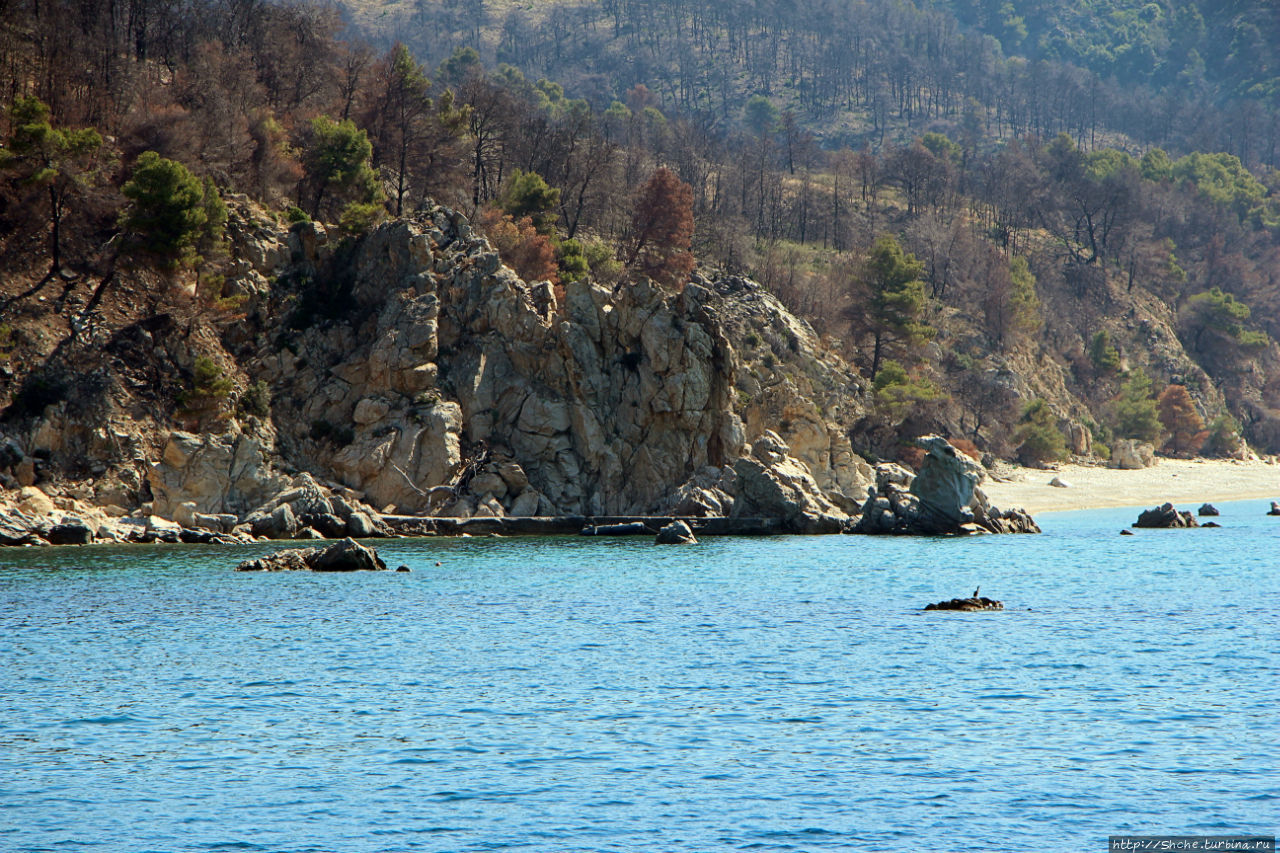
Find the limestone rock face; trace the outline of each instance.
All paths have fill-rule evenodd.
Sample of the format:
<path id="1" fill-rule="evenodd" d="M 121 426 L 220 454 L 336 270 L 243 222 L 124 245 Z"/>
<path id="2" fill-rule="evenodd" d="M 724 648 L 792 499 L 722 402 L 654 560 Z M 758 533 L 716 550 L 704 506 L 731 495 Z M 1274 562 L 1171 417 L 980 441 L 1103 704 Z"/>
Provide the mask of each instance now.
<path id="1" fill-rule="evenodd" d="M 147 474 L 154 498 L 154 513 L 162 517 L 172 518 L 179 514 L 183 503 L 195 502 L 194 511 L 209 514 L 244 513 L 287 486 L 288 480 L 273 470 L 268 457 L 269 449 L 257 438 L 234 430 L 223 435 L 199 435 L 178 431 L 171 434 L 159 461 L 152 465 Z"/>
<path id="2" fill-rule="evenodd" d="M 584 281 L 567 284 L 563 304 L 515 276 L 458 215 L 439 207 L 417 223 L 396 222 L 382 226 L 364 239 L 344 269 L 353 276 L 354 321 L 308 331 L 289 351 L 268 354 L 260 361 L 267 380 L 289 391 L 274 398 L 282 449 L 289 458 L 307 458 L 308 467 L 364 493 L 375 507 L 394 505 L 397 512 L 474 513 L 631 514 L 650 512 L 701 468 L 728 466 L 741 452 L 744 431 L 732 407 L 733 351 L 718 315 L 719 295 L 694 283 L 677 294 L 645 280 L 614 291 Z M 313 264 L 320 278 L 328 274 L 318 232 L 298 227 L 293 234 L 295 262 Z"/>
<path id="3" fill-rule="evenodd" d="M 751 455 L 739 458 L 734 464 L 736 497 L 732 517 L 754 517 L 781 518 L 791 532 L 840 532 L 849 517 L 826 498 L 804 463 L 789 455 L 789 448 L 775 432 L 767 431 L 753 444 Z"/>
<path id="4" fill-rule="evenodd" d="M 657 514 L 690 517 L 726 517 L 732 513 L 737 475 L 732 467 L 719 468 L 708 466 L 701 469 L 669 495 L 658 508 Z"/>
<path id="5" fill-rule="evenodd" d="M 1129 470 L 1136 470 L 1154 466 L 1156 462 L 1153 445 L 1132 439 L 1119 439 L 1114 444 L 1111 450 L 1111 457 L 1107 467 Z"/>
<path id="6" fill-rule="evenodd" d="M 745 440 L 752 443 L 768 429 L 778 434 L 789 447 L 791 456 L 804 463 L 828 498 L 847 512 L 856 510 L 875 475 L 871 467 L 854 452 L 848 437 L 849 429 L 866 414 L 866 382 L 823 342 L 809 324 L 789 312 L 775 297 L 755 282 L 736 276 L 727 276 L 714 281 L 704 279 L 699 282 L 720 297 L 717 310 L 738 355 L 734 368 L 734 409 L 742 422 Z"/>
<path id="7" fill-rule="evenodd" d="M 874 473 L 849 445 L 849 428 L 865 414 L 865 384 L 814 332 L 762 288 L 743 279 L 694 277 L 680 292 L 643 280 L 610 289 L 584 280 L 557 289 L 520 280 L 457 212 L 437 207 L 342 244 L 320 223 L 299 223 L 285 232 L 266 217 L 237 212 L 228 230 L 233 245 L 227 285 L 244 297 L 245 321 L 222 332 L 192 330 L 166 316 L 123 330 L 112 344 L 123 356 L 154 355 L 157 366 L 190 366 L 198 354 L 216 353 L 239 391 L 260 380 L 270 388 L 270 416 L 259 420 L 234 411 L 230 397 L 224 416 L 173 428 L 163 419 L 133 432 L 121 431 L 125 418 L 72 421 L 54 406 L 0 451 L 0 487 L 42 482 L 37 459 L 83 456 L 114 459 L 120 486 L 89 497 L 116 513 L 134 511 L 151 494 L 150 514 L 181 520 L 183 530 L 247 537 L 256 526 L 266 536 L 352 533 L 351 513 L 418 513 L 483 516 L 645 514 L 661 511 L 704 516 L 780 512 L 800 526 L 836 526 L 858 507 Z M 786 449 L 777 460 L 751 455 L 737 468 L 749 438 L 765 450 L 770 429 Z M 301 493 L 299 470 L 326 484 L 315 502 Z M 338 503 L 343 487 L 350 490 L 359 506 Z M 738 484 L 743 472 L 751 483 L 743 500 Z"/>

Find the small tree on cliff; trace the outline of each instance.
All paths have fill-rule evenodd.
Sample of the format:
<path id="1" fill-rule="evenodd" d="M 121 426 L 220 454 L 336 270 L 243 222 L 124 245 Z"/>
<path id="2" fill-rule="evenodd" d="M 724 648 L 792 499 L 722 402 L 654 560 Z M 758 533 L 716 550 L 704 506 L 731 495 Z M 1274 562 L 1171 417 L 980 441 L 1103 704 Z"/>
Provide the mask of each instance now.
<path id="1" fill-rule="evenodd" d="M 299 204 L 309 195 L 309 214 L 319 218 L 323 212 L 332 213 L 335 206 L 340 210 L 349 205 L 368 206 L 382 202 L 384 196 L 376 173 L 371 164 L 372 146 L 365 131 L 359 128 L 350 120 L 335 121 L 326 116 L 319 116 L 311 121 L 303 148 L 304 181 L 299 188 Z"/>
<path id="2" fill-rule="evenodd" d="M 632 236 L 627 258 L 627 266 L 671 288 L 682 286 L 696 263 L 690 249 L 694 226 L 692 188 L 683 182 L 669 169 L 662 167 L 656 170 L 637 195 L 632 220 Z"/>
<path id="3" fill-rule="evenodd" d="M 143 248 L 175 266 L 192 263 L 195 259 L 197 243 L 203 241 L 210 246 L 220 240 L 222 227 L 226 218 L 226 209 L 211 181 L 202 182 L 181 163 L 162 157 L 152 150 L 140 155 L 130 179 L 121 190 L 131 203 L 120 219 L 122 226 L 135 235 Z"/>
<path id="4" fill-rule="evenodd" d="M 1166 451 L 1175 456 L 1193 456 L 1199 451 L 1209 434 L 1185 386 L 1172 383 L 1162 391 L 1157 401 L 1160 422 L 1169 434 L 1165 447 Z"/>

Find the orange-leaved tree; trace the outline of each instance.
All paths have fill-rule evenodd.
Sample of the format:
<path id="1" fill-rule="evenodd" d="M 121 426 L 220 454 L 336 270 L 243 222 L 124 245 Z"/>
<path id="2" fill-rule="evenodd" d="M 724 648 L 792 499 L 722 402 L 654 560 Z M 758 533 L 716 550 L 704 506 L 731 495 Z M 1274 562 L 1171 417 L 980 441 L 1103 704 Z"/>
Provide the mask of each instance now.
<path id="1" fill-rule="evenodd" d="M 662 284 L 673 287 L 682 287 L 696 263 L 690 250 L 694 226 L 692 188 L 669 169 L 660 166 L 637 194 L 632 219 L 632 234 L 627 260 L 628 266 Z"/>
<path id="2" fill-rule="evenodd" d="M 1157 404 L 1160 421 L 1169 434 L 1165 447 L 1166 451 L 1175 456 L 1193 456 L 1199 451 L 1209 434 L 1185 386 L 1177 384 L 1171 384 L 1165 388 L 1158 397 Z"/>

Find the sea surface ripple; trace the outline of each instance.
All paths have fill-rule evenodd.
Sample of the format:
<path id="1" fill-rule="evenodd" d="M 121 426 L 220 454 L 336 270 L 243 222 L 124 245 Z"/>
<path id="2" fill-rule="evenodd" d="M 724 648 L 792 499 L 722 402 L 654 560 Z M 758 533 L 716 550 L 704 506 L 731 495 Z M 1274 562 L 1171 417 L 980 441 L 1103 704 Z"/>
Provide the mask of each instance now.
<path id="1" fill-rule="evenodd" d="M 531 851 L 1104 850 L 1108 834 L 1274 834 L 1280 813 L 1280 523 L 1257 501 L 1223 505 L 1222 529 L 1116 534 L 1136 517 L 1136 509 L 1043 515 L 1044 535 L 960 540 L 839 537 L 706 540 L 697 546 L 657 548 L 647 539 L 394 540 L 377 544 L 389 565 L 409 564 L 411 574 L 234 574 L 234 563 L 273 548 L 104 547 L 0 550 L 0 851 L 270 851 L 276 853 L 411 851 Z M 968 594 L 978 585 L 1007 608 L 990 614 L 922 613 L 924 603 Z"/>

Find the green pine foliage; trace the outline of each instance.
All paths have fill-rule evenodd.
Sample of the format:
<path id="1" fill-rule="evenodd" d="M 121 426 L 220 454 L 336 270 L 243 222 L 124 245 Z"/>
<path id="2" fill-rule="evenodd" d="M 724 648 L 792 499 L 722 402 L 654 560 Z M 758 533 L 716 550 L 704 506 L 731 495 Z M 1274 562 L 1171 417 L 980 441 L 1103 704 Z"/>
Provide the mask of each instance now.
<path id="1" fill-rule="evenodd" d="M 1036 398 L 1025 407 L 1015 434 L 1019 458 L 1026 464 L 1040 466 L 1053 462 L 1065 460 L 1068 456 L 1065 438 L 1057 425 L 1057 419 L 1044 399 Z"/>
<path id="2" fill-rule="evenodd" d="M 50 231 L 50 271 L 56 270 L 61 265 L 62 225 L 70 200 L 90 187 L 101 176 L 103 139 L 96 129 L 90 128 L 72 129 L 56 128 L 52 125 L 50 108 L 36 97 L 19 95 L 13 102 L 8 112 L 10 134 L 0 152 L 0 170 L 16 175 L 20 186 L 41 192 L 46 198 Z"/>
<path id="3" fill-rule="evenodd" d="M 1232 457 L 1238 456 L 1243 448 L 1243 441 L 1240 435 L 1240 423 L 1229 413 L 1224 413 L 1212 421 L 1209 427 L 1208 434 L 1202 449 L 1203 453 L 1209 456 Z"/>
<path id="4" fill-rule="evenodd" d="M 553 230 L 555 219 L 555 210 L 560 202 L 560 190 L 549 186 L 541 176 L 534 172 L 527 172 L 517 169 L 512 173 L 499 200 L 499 205 L 503 211 L 515 220 L 528 216 L 539 233 L 548 234 Z"/>
<path id="5" fill-rule="evenodd" d="M 1142 368 L 1136 368 L 1128 374 L 1117 397 L 1106 406 L 1111 428 L 1117 437 L 1134 439 L 1145 442 L 1155 443 L 1161 434 L 1161 428 L 1156 401 L 1152 394 L 1152 381 Z"/>
<path id="6" fill-rule="evenodd" d="M 567 239 L 560 242 L 556 249 L 556 259 L 559 270 L 559 278 L 562 283 L 567 283 L 587 278 L 591 270 L 585 250 L 582 243 L 575 239 Z"/>
<path id="7" fill-rule="evenodd" d="M 1111 343 L 1109 333 L 1105 330 L 1099 330 L 1091 340 L 1089 350 L 1089 358 L 1095 370 L 1103 374 L 1110 374 L 1117 370 L 1121 361 L 1119 352 Z"/>
<path id="8" fill-rule="evenodd" d="M 349 119 L 336 121 L 327 116 L 319 116 L 310 121 L 310 133 L 303 151 L 303 166 L 310 191 L 310 216 L 319 219 L 325 213 L 341 212 L 350 204 L 371 204 L 383 201 L 384 197 L 377 175 L 371 164 L 372 146 L 366 132 Z"/>
<path id="9" fill-rule="evenodd" d="M 203 182 L 179 162 L 162 157 L 154 151 L 148 151 L 139 156 L 131 178 L 122 188 L 122 192 L 131 202 L 121 218 L 121 226 L 133 235 L 144 250 L 157 256 L 169 266 L 189 265 L 196 260 L 196 246 L 201 240 L 210 241 L 221 238 L 221 230 L 226 220 L 226 210 L 212 182 Z"/>
<path id="10" fill-rule="evenodd" d="M 928 300 L 923 280 L 924 266 L 915 256 L 904 251 L 897 239 L 890 235 L 884 235 L 876 240 L 864 265 L 854 298 L 854 320 L 859 320 L 872 337 L 871 375 L 878 376 L 887 347 L 894 346 L 908 352 L 933 339 L 937 332 L 922 319 Z"/>
<path id="11" fill-rule="evenodd" d="M 873 391 L 877 409 L 889 422 L 898 423 L 922 405 L 940 400 L 945 396 L 938 387 L 928 380 L 911 376 L 902 364 L 892 359 L 886 359 L 873 380 Z"/>
<path id="12" fill-rule="evenodd" d="M 1187 301 L 1184 326 L 1191 335 L 1191 344 L 1194 350 L 1203 355 L 1221 355 L 1234 349 L 1255 350 L 1266 346 L 1270 339 L 1265 332 L 1247 329 L 1244 324 L 1251 316 L 1251 307 L 1215 286 L 1209 290 L 1192 296 Z"/>

